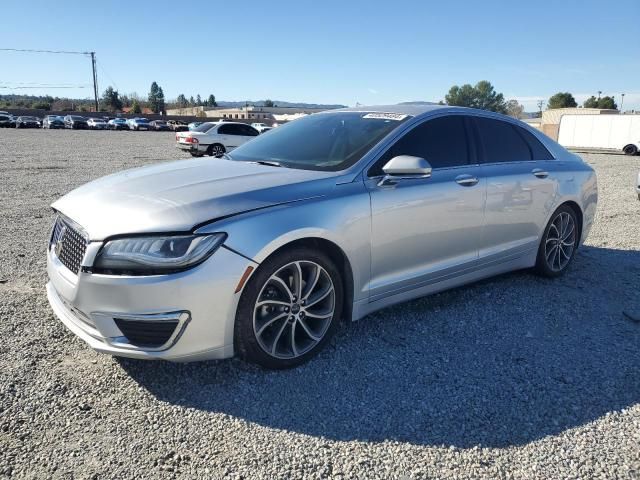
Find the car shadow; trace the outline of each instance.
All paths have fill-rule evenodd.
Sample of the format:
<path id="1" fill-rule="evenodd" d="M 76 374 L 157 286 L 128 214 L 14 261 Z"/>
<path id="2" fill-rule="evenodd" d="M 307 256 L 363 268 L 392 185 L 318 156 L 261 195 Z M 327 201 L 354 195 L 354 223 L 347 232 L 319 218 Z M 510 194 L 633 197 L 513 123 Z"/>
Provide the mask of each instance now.
<path id="1" fill-rule="evenodd" d="M 237 360 L 188 364 L 154 363 L 122 359 L 118 361 L 131 377 L 160 401 L 210 412 L 223 414 L 267 427 L 337 440 L 396 441 L 427 445 L 503 447 L 528 443 L 593 421 L 610 412 L 625 408 L 640 402 L 640 323 L 636 323 L 639 314 L 640 252 L 591 247 L 582 247 L 568 274 L 552 281 L 526 272 L 517 272 L 385 309 L 341 329 L 336 338 L 319 357 L 296 369 L 274 372 L 261 369 Z"/>

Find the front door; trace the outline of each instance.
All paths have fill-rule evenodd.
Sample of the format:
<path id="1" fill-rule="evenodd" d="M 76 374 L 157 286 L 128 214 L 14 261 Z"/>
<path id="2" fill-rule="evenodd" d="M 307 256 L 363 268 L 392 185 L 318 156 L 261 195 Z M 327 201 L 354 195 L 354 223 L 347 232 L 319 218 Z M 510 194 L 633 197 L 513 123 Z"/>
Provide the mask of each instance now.
<path id="1" fill-rule="evenodd" d="M 480 166 L 476 164 L 474 152 L 468 140 L 468 121 L 462 115 L 447 115 L 428 120 L 412 129 L 390 148 L 368 173 L 365 181 L 370 191 L 372 221 L 371 244 L 372 250 L 370 294 L 370 301 L 375 301 L 390 295 L 401 293 L 442 280 L 458 273 L 471 263 L 477 261 L 483 221 L 486 183 Z M 395 185 L 380 185 L 384 163 L 398 155 L 410 155 L 425 158 L 433 168 L 431 178 L 399 180 Z"/>

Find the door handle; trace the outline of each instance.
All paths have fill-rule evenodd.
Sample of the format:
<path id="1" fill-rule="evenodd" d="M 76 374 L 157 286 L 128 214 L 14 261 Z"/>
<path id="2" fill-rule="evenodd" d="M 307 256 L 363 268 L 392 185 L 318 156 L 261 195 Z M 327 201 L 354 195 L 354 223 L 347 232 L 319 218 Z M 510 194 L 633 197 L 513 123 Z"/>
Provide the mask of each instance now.
<path id="1" fill-rule="evenodd" d="M 460 175 L 455 178 L 456 183 L 463 186 L 472 186 L 476 185 L 479 181 L 478 178 L 471 175 L 465 174 L 461 175 Z"/>
<path id="2" fill-rule="evenodd" d="M 531 173 L 535 176 L 539 178 L 544 178 L 548 177 L 549 173 L 539 168 L 534 168 Z"/>

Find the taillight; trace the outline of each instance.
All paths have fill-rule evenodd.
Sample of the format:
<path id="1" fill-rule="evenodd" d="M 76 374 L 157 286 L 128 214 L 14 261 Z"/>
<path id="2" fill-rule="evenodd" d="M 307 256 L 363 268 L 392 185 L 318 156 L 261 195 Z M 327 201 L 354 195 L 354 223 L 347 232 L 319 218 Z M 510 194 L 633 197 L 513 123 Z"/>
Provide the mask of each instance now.
<path id="1" fill-rule="evenodd" d="M 188 143 L 196 144 L 199 143 L 198 139 L 194 137 L 189 136 L 185 138 L 185 142 Z"/>

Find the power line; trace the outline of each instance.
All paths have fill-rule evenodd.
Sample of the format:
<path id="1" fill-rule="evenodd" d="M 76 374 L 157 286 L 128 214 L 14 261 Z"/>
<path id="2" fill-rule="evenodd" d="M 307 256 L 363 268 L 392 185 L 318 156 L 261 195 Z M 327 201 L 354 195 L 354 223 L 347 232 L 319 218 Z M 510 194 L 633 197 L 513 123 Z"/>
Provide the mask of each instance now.
<path id="1" fill-rule="evenodd" d="M 102 73 L 106 75 L 111 82 L 117 91 L 119 89 L 117 85 L 117 84 L 109 74 L 104 67 L 104 65 L 96 59 L 96 63 L 102 72 Z"/>
<path id="2" fill-rule="evenodd" d="M 16 90 L 31 89 L 39 89 L 44 88 L 41 86 L 17 86 L 19 87 L 4 86 L 0 85 L 0 89 Z M 88 86 L 48 86 L 45 88 L 64 89 L 80 89 L 91 88 Z"/>
<path id="3" fill-rule="evenodd" d="M 86 55 L 90 55 L 91 52 L 66 51 L 52 50 L 47 50 L 27 49 L 5 48 L 0 48 L 0 51 L 24 52 L 33 53 L 39 53 L 62 54 Z"/>
<path id="4" fill-rule="evenodd" d="M 0 51 L 28 53 L 66 54 L 90 56 L 92 65 L 92 75 L 94 96 L 95 108 L 96 112 L 99 111 L 98 88 L 98 83 L 96 67 L 96 56 L 94 51 L 88 52 L 69 51 L 57 50 L 26 49 L 9 48 L 0 48 Z M 24 87 L 0 87 L 6 89 L 11 89 L 15 90 L 21 88 L 39 88 L 37 87 Z M 46 87 L 49 88 L 74 88 L 72 87 L 64 87 L 61 86 L 57 87 Z M 85 87 L 77 87 L 81 89 Z"/>
<path id="5" fill-rule="evenodd" d="M 63 83 L 52 83 L 30 82 L 24 82 L 4 81 L 0 81 L 0 84 L 7 85 L 23 85 L 27 86 L 48 87 L 87 87 L 91 84 L 85 84 Z"/>

